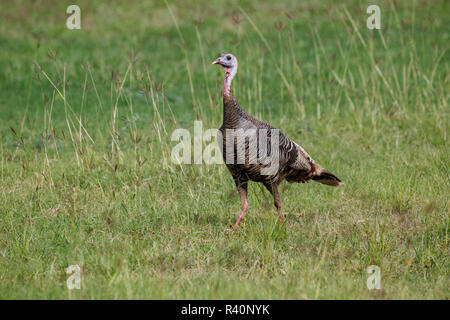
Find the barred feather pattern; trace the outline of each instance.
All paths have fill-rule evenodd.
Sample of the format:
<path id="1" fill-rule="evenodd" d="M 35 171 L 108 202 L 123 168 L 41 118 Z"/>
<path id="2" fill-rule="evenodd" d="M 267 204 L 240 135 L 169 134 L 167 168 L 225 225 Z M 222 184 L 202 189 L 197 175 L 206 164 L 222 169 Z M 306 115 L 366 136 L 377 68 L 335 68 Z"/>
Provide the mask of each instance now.
<path id="1" fill-rule="evenodd" d="M 320 172 L 320 168 L 303 148 L 280 132 L 279 133 L 279 169 L 277 173 L 272 175 L 262 175 L 260 170 L 268 165 L 254 164 L 249 159 L 255 154 L 260 156 L 258 150 L 250 150 L 249 139 L 245 140 L 245 152 L 246 160 L 244 164 L 237 164 L 237 147 L 239 136 L 234 142 L 233 154 L 235 157 L 233 163 L 227 163 L 227 166 L 235 180 L 245 181 L 249 180 L 269 184 L 277 184 L 284 179 L 291 182 L 306 182 L 311 179 L 313 175 Z M 267 138 L 268 150 L 270 150 L 271 136 L 271 130 L 278 130 L 273 127 L 251 116 L 244 112 L 231 93 L 223 97 L 224 110 L 223 121 L 220 131 L 223 138 L 221 148 L 225 163 L 226 161 L 226 146 L 227 140 L 235 138 L 228 133 L 227 129 L 235 130 L 240 129 L 245 131 L 251 129 L 256 130 L 256 134 L 259 138 L 259 130 L 265 130 L 267 133 Z"/>

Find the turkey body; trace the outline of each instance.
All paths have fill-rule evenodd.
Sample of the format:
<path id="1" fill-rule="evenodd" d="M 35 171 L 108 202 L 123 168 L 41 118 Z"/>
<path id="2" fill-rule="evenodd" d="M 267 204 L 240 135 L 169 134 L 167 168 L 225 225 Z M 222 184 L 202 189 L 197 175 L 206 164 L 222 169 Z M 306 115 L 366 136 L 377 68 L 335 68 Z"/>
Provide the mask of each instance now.
<path id="1" fill-rule="evenodd" d="M 224 108 L 224 116 L 222 125 L 219 129 L 223 138 L 221 148 L 223 157 L 227 167 L 235 181 L 236 185 L 244 184 L 248 181 L 262 182 L 270 192 L 272 187 L 277 185 L 285 179 L 292 182 L 306 182 L 312 178 L 316 165 L 309 155 L 297 144 L 275 128 L 270 125 L 255 118 L 243 111 L 236 100 L 231 96 L 224 96 L 223 100 Z M 270 174 L 263 174 L 261 169 L 269 166 L 253 161 L 253 164 L 249 159 L 255 156 L 259 158 L 263 156 L 259 151 L 259 142 L 252 146 L 258 148 L 255 150 L 251 150 L 251 136 L 254 135 L 254 141 L 259 141 L 259 136 L 262 129 L 267 137 L 266 153 L 270 158 L 271 143 L 272 133 L 277 133 L 279 138 L 278 143 L 279 149 L 277 154 L 271 160 L 278 161 L 278 170 Z M 239 155 L 238 148 L 239 141 L 245 146 L 245 158 L 241 157 L 241 164 L 237 160 Z M 232 145 L 233 162 L 229 163 L 226 159 L 227 144 Z M 243 132 L 251 132 L 247 135 L 238 135 Z"/>

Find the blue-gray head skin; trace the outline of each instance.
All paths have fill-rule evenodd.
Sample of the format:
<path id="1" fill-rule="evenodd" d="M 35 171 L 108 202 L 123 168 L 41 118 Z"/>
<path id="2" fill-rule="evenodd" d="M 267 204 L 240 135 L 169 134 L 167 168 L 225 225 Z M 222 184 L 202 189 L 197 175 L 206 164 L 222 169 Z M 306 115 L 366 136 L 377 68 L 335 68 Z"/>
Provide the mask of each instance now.
<path id="1" fill-rule="evenodd" d="M 227 54 L 220 54 L 219 57 L 211 64 L 217 64 L 221 66 L 225 71 L 226 73 L 224 82 L 223 93 L 225 95 L 231 94 L 231 83 L 237 71 L 238 67 L 238 62 L 236 58 L 233 54 L 229 53 Z"/>

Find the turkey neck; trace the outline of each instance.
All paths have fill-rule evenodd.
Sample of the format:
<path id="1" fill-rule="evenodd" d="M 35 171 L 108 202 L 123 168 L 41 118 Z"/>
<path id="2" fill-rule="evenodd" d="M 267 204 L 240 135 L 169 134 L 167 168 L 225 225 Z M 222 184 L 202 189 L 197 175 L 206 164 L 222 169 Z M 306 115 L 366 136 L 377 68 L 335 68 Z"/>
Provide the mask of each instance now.
<path id="1" fill-rule="evenodd" d="M 237 67 L 234 67 L 230 70 L 229 68 L 225 68 L 226 74 L 224 80 L 224 84 L 222 92 L 223 98 L 223 127 L 232 128 L 236 128 L 239 122 L 239 117 L 243 112 L 233 95 L 231 91 L 231 85 L 234 77 L 237 71 Z"/>

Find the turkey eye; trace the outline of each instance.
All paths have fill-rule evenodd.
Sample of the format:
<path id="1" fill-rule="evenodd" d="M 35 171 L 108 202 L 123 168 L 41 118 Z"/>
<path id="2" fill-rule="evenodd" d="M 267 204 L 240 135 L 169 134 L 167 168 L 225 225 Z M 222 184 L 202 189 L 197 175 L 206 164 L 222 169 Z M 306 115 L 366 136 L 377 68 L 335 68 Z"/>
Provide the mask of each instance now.
<path id="1" fill-rule="evenodd" d="M 226 58 L 227 60 L 231 60 L 231 56 L 227 56 Z"/>

